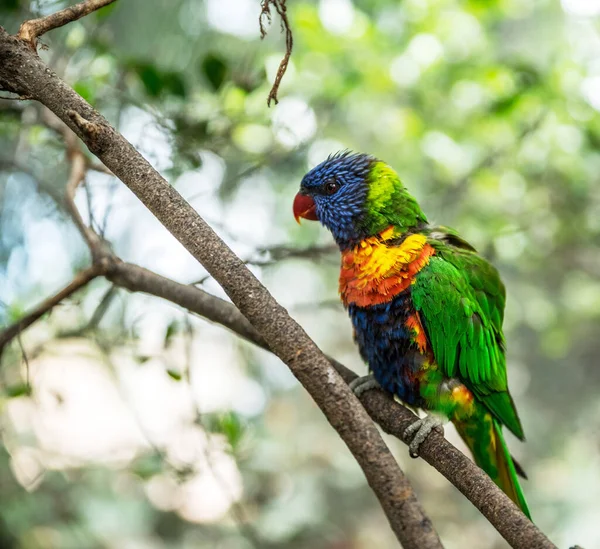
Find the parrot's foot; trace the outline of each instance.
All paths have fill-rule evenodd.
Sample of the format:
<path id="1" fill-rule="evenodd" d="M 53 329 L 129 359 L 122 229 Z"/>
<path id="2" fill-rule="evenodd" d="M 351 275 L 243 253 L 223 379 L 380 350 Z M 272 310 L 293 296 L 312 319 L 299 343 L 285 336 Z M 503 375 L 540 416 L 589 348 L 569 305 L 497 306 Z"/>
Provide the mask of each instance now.
<path id="1" fill-rule="evenodd" d="M 354 393 L 358 398 L 365 392 L 369 390 L 377 388 L 380 389 L 381 387 L 372 374 L 370 374 L 365 376 L 359 377 L 350 382 L 349 387 Z"/>
<path id="2" fill-rule="evenodd" d="M 428 414 L 426 417 L 419 419 L 409 426 L 404 432 L 404 437 L 409 438 L 414 435 L 409 446 L 409 453 L 411 457 L 415 458 L 419 456 L 419 447 L 426 439 L 433 429 L 439 429 L 443 435 L 443 426 L 444 420 L 437 416 Z"/>

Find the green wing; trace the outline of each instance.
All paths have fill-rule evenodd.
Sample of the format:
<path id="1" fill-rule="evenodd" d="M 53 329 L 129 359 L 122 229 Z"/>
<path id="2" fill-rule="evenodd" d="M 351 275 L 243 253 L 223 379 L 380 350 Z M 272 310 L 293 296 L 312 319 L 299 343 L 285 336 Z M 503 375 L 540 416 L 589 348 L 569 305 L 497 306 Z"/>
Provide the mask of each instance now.
<path id="1" fill-rule="evenodd" d="M 442 239 L 440 234 L 432 233 L 430 242 L 436 250 L 428 265 L 419 272 L 412 288 L 413 301 L 423 323 L 437 363 L 447 377 L 458 377 L 490 411 L 520 439 L 525 437 L 512 399 L 508 391 L 502 322 L 505 302 L 505 290 L 496 269 L 476 253 L 472 247 L 455 235 L 448 235 Z"/>

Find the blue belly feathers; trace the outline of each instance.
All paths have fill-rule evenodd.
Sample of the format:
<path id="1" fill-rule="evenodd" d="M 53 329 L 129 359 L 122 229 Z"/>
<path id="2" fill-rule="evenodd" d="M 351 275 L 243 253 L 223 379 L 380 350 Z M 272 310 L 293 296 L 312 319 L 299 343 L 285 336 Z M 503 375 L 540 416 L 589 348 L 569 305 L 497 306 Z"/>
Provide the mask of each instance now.
<path id="1" fill-rule="evenodd" d="M 412 332 L 406 329 L 405 325 L 408 317 L 414 313 L 410 291 L 400 293 L 387 303 L 365 307 L 350 305 L 348 309 L 355 331 L 355 338 L 361 354 L 381 386 L 386 390 L 396 395 L 408 405 L 419 407 L 423 405 L 419 390 L 418 373 L 421 369 L 425 358 L 420 353 L 416 344 L 411 340 Z"/>

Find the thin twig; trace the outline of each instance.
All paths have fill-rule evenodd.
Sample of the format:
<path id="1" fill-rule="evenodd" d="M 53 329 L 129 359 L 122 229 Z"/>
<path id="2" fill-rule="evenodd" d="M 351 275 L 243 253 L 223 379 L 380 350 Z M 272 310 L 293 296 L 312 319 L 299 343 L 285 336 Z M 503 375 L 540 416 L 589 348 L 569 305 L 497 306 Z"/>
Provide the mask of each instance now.
<path id="1" fill-rule="evenodd" d="M 211 277 L 210 275 L 206 275 L 190 283 L 191 286 L 201 286 L 208 281 Z"/>
<path id="2" fill-rule="evenodd" d="M 88 170 L 89 169 L 106 175 L 113 176 L 115 175 L 107 168 L 102 164 L 99 162 L 89 162 L 88 166 Z"/>
<path id="3" fill-rule="evenodd" d="M 13 339 L 60 303 L 85 286 L 93 279 L 104 274 L 105 268 L 101 262 L 93 265 L 89 268 L 77 274 L 70 283 L 56 294 L 48 298 L 41 303 L 34 309 L 19 320 L 0 332 L 0 355 L 7 344 Z"/>
<path id="4" fill-rule="evenodd" d="M 111 285 L 101 298 L 97 306 L 89 320 L 85 325 L 73 329 L 69 329 L 60 333 L 57 337 L 65 338 L 74 337 L 79 337 L 92 331 L 97 328 L 102 319 L 108 310 L 112 301 L 116 295 L 119 288 L 114 285 Z M 109 260 L 108 265 L 112 264 Z"/>
<path id="5" fill-rule="evenodd" d="M 25 363 L 26 371 L 26 386 L 29 391 L 31 391 L 30 378 L 30 366 L 28 356 L 23 344 L 20 332 L 16 337 L 20 348 L 23 359 Z"/>
<path id="6" fill-rule="evenodd" d="M 335 244 L 318 246 L 313 246 L 306 248 L 299 248 L 288 246 L 276 246 L 269 248 L 258 249 L 253 258 L 246 260 L 245 263 L 255 266 L 269 266 L 281 261 L 291 259 L 307 259 L 317 261 L 326 258 L 334 259 L 337 264 L 339 261 L 339 257 L 332 255 L 339 250 Z"/>
<path id="7" fill-rule="evenodd" d="M 292 259 L 306 259 L 314 261 L 318 261 L 324 258 L 329 258 L 339 264 L 339 258 L 333 256 L 333 252 L 335 252 L 339 249 L 334 245 L 325 245 L 321 246 L 314 246 L 306 248 L 299 248 L 284 246 L 275 246 L 271 248 L 263 248 L 256 251 L 250 259 L 245 259 L 243 264 L 259 267 L 270 267 L 282 261 Z M 194 286 L 200 286 L 210 279 L 211 275 L 206 275 L 190 284 Z"/>
<path id="8" fill-rule="evenodd" d="M 118 288 L 114 285 L 111 285 L 109 289 L 105 293 L 101 299 L 84 330 L 87 331 L 97 328 L 104 316 L 108 310 L 113 299 L 116 296 Z"/>
<path id="9" fill-rule="evenodd" d="M 282 79 L 286 72 L 293 48 L 293 36 L 287 15 L 287 11 L 286 0 L 261 0 L 261 11 L 259 17 L 259 25 L 261 36 L 264 39 L 267 33 L 264 24 L 265 17 L 270 24 L 272 20 L 271 11 L 271 6 L 274 7 L 281 20 L 282 30 L 285 34 L 286 50 L 284 55 L 281 61 L 273 84 L 267 99 L 267 105 L 271 107 L 271 101 L 278 105 L 278 92 Z"/>
<path id="10" fill-rule="evenodd" d="M 15 97 L 0 96 L 0 100 L 15 101 L 23 101 L 30 100 L 33 98 L 29 96 L 19 95 Z M 0 90 L 1 91 L 7 91 L 10 93 L 14 93 L 7 90 Z"/>
<path id="11" fill-rule="evenodd" d="M 62 137 L 66 147 L 66 156 L 70 163 L 71 168 L 65 191 L 65 206 L 80 233 L 89 247 L 94 263 L 99 261 L 104 257 L 110 255 L 107 243 L 90 227 L 84 221 L 75 203 L 75 198 L 77 190 L 84 180 L 87 172 L 91 167 L 91 163 L 81 149 L 80 142 L 74 132 L 48 109 L 44 108 L 41 117 L 44 124 Z"/>
<path id="12" fill-rule="evenodd" d="M 95 11 L 112 3 L 116 0 L 86 0 L 45 17 L 26 21 L 21 24 L 17 37 L 28 43 L 35 52 L 37 48 L 37 39 L 51 30 L 58 28 L 83 17 L 94 11 Z"/>

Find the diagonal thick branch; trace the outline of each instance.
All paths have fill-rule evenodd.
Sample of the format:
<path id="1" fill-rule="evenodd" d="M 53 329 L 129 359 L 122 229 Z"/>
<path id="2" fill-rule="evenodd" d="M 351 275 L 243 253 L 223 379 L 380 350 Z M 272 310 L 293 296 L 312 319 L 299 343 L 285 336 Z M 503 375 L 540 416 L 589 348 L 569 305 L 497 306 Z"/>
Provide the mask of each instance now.
<path id="1" fill-rule="evenodd" d="M 64 139 L 72 166 L 70 179 L 67 187 L 66 200 L 71 202 L 69 209 L 76 224 L 85 236 L 85 231 L 96 237 L 86 238 L 94 257 L 104 257 L 106 269 L 105 276 L 116 285 L 133 292 L 141 292 L 160 297 L 184 308 L 210 321 L 228 328 L 234 333 L 264 349 L 270 350 L 264 339 L 234 305 L 197 288 L 168 279 L 136 265 L 122 262 L 117 257 L 94 253 L 100 244 L 98 236 L 89 228 L 84 225 L 81 216 L 72 201 L 73 195 L 69 188 L 81 168 L 74 160 L 78 157 L 69 150 L 78 145 L 73 140 L 74 134 L 61 123 L 44 116 L 45 123 L 52 126 Z M 513 547 L 554 547 L 489 478 L 470 460 L 435 431 L 420 448 L 420 456 L 441 473 L 470 500 Z M 379 391 L 371 391 L 361 395 L 361 400 L 369 415 L 388 433 L 406 442 L 403 437 L 405 430 L 416 418 L 409 410 L 399 405 L 388 395 Z M 356 378 L 356 374 L 337 361 L 328 357 L 331 364 L 348 384 Z M 274 257 L 281 258 L 298 255 L 302 256 L 304 252 L 285 248 L 272 250 Z M 0 335 L 0 342 L 4 345 L 18 333 L 18 326 L 13 326 Z M 58 296 L 67 297 L 62 292 L 36 309 L 45 312 L 60 301 Z M 19 325 L 22 330 L 41 317 L 34 312 L 26 317 L 27 321 Z M 328 247 L 318 251 L 328 252 Z"/>
<path id="2" fill-rule="evenodd" d="M 223 286 L 245 316 L 233 305 L 192 287 L 176 283 L 136 266 L 117 261 L 111 262 L 106 276 L 116 284 L 134 291 L 142 291 L 165 298 L 226 327 L 281 357 L 309 390 L 356 456 L 384 508 L 397 535 L 409 547 L 440 547 L 439 541 L 401 473 L 397 484 L 395 465 L 387 459 L 388 450 L 371 431 L 372 426 L 354 405 L 355 397 L 339 384 L 332 365 L 346 382 L 357 376 L 340 364 L 323 357 L 305 334 L 272 299 L 258 281 L 246 272 L 240 261 L 217 238 L 199 217 L 107 122 L 49 70 L 32 51 L 0 28 L 0 84 L 9 86 L 23 95 L 31 95 L 46 105 L 74 130 L 117 176 L 124 180 L 196 257 L 205 261 L 205 266 Z M 421 455 L 447 477 L 475 504 L 514 548 L 550 548 L 555 547 L 471 461 L 439 435 L 433 434 L 422 446 Z M 381 392 L 369 391 L 360 399 L 371 416 L 388 432 L 401 438 L 405 427 L 413 421 L 415 416 Z M 419 514 L 425 519 L 424 524 L 414 525 Z M 402 511 L 394 507 L 394 503 L 406 508 Z M 383 463 L 384 470 L 372 470 Z M 362 424 L 367 426 L 367 431 L 361 431 Z"/>
<path id="3" fill-rule="evenodd" d="M 270 349 L 285 362 L 307 390 L 344 441 L 363 470 L 369 484 L 378 498 L 394 532 L 405 548 L 439 548 L 442 544 L 420 505 L 409 482 L 403 474 L 367 413 L 336 371 L 302 329 L 274 299 L 243 263 L 220 239 L 195 211 L 109 123 L 44 64 L 26 42 L 18 37 L 12 37 L 0 28 L 0 84 L 22 95 L 29 95 L 45 105 L 76 133 L 102 162 L 137 195 L 140 200 L 207 270 L 220 284 L 241 312 L 264 339 Z"/>
<path id="4" fill-rule="evenodd" d="M 420 456 L 443 475 L 471 501 L 507 541 L 512 547 L 520 549 L 550 549 L 555 547 L 535 525 L 529 521 L 507 496 L 499 489 L 483 471 L 440 434 L 434 431 L 420 447 Z M 107 276 L 114 284 L 133 292 L 142 292 L 162 298 L 182 307 L 212 322 L 222 325 L 238 335 L 264 349 L 270 351 L 269 345 L 234 305 L 193 286 L 181 284 L 133 264 L 120 262 L 115 264 Z M 405 429 L 415 421 L 415 415 L 397 402 L 388 394 L 381 391 L 373 390 L 362 393 L 360 400 L 371 417 L 384 431 L 407 444 L 411 441 L 404 438 Z M 356 379 L 357 374 L 332 358 L 327 358 L 347 384 Z"/>

